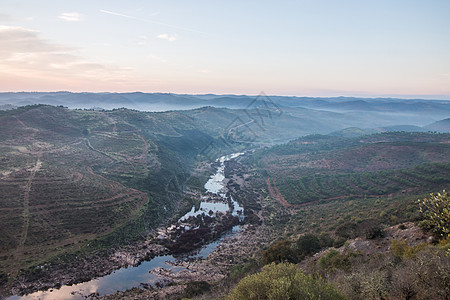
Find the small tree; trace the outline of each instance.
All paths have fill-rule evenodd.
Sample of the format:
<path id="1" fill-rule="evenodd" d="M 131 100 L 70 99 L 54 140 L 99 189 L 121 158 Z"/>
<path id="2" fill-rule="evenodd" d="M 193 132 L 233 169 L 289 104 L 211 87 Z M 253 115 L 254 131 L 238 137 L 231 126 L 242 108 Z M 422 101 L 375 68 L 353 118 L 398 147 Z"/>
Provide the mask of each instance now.
<path id="1" fill-rule="evenodd" d="M 264 264 L 269 264 L 273 262 L 277 263 L 284 262 L 288 262 L 295 263 L 297 262 L 297 258 L 294 252 L 291 247 L 291 242 L 286 240 L 282 240 L 276 242 L 270 246 L 267 250 L 263 251 L 262 255 L 262 259 Z"/>
<path id="2" fill-rule="evenodd" d="M 297 244 L 298 251 L 300 256 L 302 257 L 307 255 L 311 255 L 321 250 L 321 246 L 319 238 L 316 235 L 312 234 L 305 234 L 298 239 Z"/>
<path id="3" fill-rule="evenodd" d="M 432 230 L 437 234 L 443 238 L 448 237 L 450 228 L 450 197 L 444 189 L 441 193 L 434 194 L 430 194 L 430 197 L 419 201 L 420 211 L 425 219 L 421 223 L 421 225 Z"/>

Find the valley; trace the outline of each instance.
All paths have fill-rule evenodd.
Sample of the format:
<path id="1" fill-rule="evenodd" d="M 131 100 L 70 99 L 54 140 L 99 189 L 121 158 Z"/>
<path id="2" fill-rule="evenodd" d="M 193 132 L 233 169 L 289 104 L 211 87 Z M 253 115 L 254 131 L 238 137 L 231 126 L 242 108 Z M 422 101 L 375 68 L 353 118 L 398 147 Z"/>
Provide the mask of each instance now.
<path id="1" fill-rule="evenodd" d="M 450 300 L 450 5 L 450 0 L 424 1 L 56 1 L 48 0 L 32 1 L 0 0 L 0 300 L 318 300 Z"/>
<path id="2" fill-rule="evenodd" d="M 427 112 L 410 110 L 399 113 L 406 105 L 399 100 L 399 109 L 382 100 L 355 104 L 353 99 L 326 99 L 327 105 L 315 103 L 309 99 L 256 97 L 234 107 L 218 97 L 209 97 L 210 104 L 217 105 L 177 111 L 147 112 L 124 108 L 108 110 L 72 109 L 47 105 L 33 105 L 0 111 L 0 285 L 0 296 L 15 295 L 10 299 L 81 299 L 85 296 L 95 299 L 130 299 L 134 297 L 177 298 L 190 295 L 189 289 L 198 288 L 209 298 L 222 297 L 245 275 L 259 270 L 273 247 L 281 247 L 278 241 L 289 244 L 309 233 L 327 240 L 326 247 L 345 248 L 370 232 L 390 232 L 400 224 L 407 224 L 413 233 L 420 231 L 416 224 L 423 221 L 416 200 L 448 188 L 450 181 L 450 129 L 446 124 L 448 105 L 445 101 L 430 102 Z M 386 253 L 389 243 L 380 241 L 377 245 Z M 420 233 L 425 242 L 431 233 Z M 217 103 L 227 103 L 225 109 Z M 428 127 L 440 130 L 426 131 Z M 240 153 L 229 157 L 223 155 Z"/>

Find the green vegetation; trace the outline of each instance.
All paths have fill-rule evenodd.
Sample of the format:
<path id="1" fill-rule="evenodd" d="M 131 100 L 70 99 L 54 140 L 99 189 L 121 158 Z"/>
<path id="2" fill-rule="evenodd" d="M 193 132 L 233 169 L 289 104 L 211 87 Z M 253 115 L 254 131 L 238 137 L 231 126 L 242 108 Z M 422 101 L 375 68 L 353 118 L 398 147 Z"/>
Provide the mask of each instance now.
<path id="1" fill-rule="evenodd" d="M 319 239 L 316 235 L 312 234 L 307 234 L 302 236 L 297 240 L 297 241 L 296 245 L 300 256 L 312 255 L 313 254 L 319 251 L 322 247 L 320 243 Z"/>
<path id="2" fill-rule="evenodd" d="M 240 300 L 263 299 L 283 300 L 288 299 L 334 299 L 347 299 L 342 295 L 336 289 L 321 278 L 314 278 L 313 276 L 303 274 L 297 266 L 289 263 L 281 263 L 279 264 L 271 264 L 264 267 L 261 272 L 245 277 L 239 283 L 226 298 L 227 300 L 238 299 Z"/>
<path id="3" fill-rule="evenodd" d="M 291 242 L 287 240 L 282 240 L 274 243 L 267 249 L 263 251 L 262 256 L 262 260 L 264 264 L 269 264 L 273 262 L 277 263 L 284 262 L 288 262 L 295 263 L 298 261 L 297 254 L 291 247 Z"/>
<path id="4" fill-rule="evenodd" d="M 239 172 L 250 174 L 253 186 L 259 189 L 264 197 L 264 212 L 265 224 L 275 230 L 280 238 L 261 252 L 262 263 L 298 263 L 306 273 L 315 278 L 323 278 L 349 299 L 446 299 L 450 297 L 449 282 L 450 260 L 448 256 L 448 194 L 444 192 L 426 197 L 431 192 L 444 189 L 450 184 L 450 158 L 449 134 L 391 132 L 353 138 L 317 135 L 304 137 L 290 143 L 257 151 L 245 160 L 246 166 Z M 389 226 L 411 221 L 423 224 L 424 228 L 434 230 L 442 238 L 437 245 L 417 243 L 410 225 L 394 227 Z M 250 299 L 251 285 L 259 287 L 254 274 L 242 280 L 241 294 L 233 290 L 236 299 Z M 395 234 L 402 236 L 412 235 L 408 241 L 392 238 L 394 230 L 406 230 Z M 318 255 L 320 259 L 309 257 L 331 246 L 337 247 Z M 420 202 L 421 210 L 417 198 L 426 198 Z M 245 199 L 250 207 L 257 207 Z M 263 293 L 264 288 L 254 288 Z M 356 249 L 365 249 L 363 254 Z M 242 198 L 248 196 L 241 191 Z M 263 299 L 269 298 L 255 293 Z"/>
<path id="5" fill-rule="evenodd" d="M 448 271 L 450 267 L 450 261 L 443 250 L 436 247 L 424 244 L 416 246 L 410 246 L 403 242 L 394 240 L 393 244 L 395 253 L 385 253 L 367 256 L 359 255 L 351 252 L 339 253 L 332 249 L 318 261 L 312 271 L 321 274 L 330 282 L 334 283 L 337 289 L 351 299 L 447 299 L 450 295 L 450 279 Z"/>
<path id="6" fill-rule="evenodd" d="M 410 246 L 406 241 L 402 240 L 393 240 L 391 244 L 390 249 L 392 253 L 395 257 L 402 258 L 409 258 L 416 257 L 416 254 L 420 251 L 426 248 L 427 248 L 427 244 L 422 244 L 424 243 L 414 246 Z"/>
<path id="7" fill-rule="evenodd" d="M 424 217 L 424 220 L 420 223 L 423 227 L 431 229 L 442 238 L 448 238 L 450 231 L 450 196 L 444 189 L 442 192 L 435 194 L 432 193 L 429 197 L 422 200 L 419 200 L 420 210 Z"/>
<path id="8" fill-rule="evenodd" d="M 337 272 L 335 271 L 342 270 L 348 272 L 351 267 L 350 258 L 357 256 L 357 254 L 350 251 L 346 253 L 341 253 L 334 249 L 330 249 L 325 255 L 320 258 L 318 262 L 321 270 L 323 270 L 327 273 Z"/>
<path id="9" fill-rule="evenodd" d="M 186 297 L 192 297 L 200 295 L 210 290 L 211 287 L 209 283 L 205 281 L 191 281 L 189 282 L 188 282 L 187 286 L 184 292 Z"/>

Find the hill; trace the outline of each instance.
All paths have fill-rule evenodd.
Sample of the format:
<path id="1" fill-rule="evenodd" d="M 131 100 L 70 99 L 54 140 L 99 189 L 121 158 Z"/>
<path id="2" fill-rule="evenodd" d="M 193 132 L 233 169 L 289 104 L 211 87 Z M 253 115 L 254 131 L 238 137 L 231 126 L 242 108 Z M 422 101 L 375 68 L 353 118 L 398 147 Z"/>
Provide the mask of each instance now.
<path id="1" fill-rule="evenodd" d="M 450 118 L 447 118 L 433 123 L 426 126 L 425 127 L 426 129 L 434 131 L 445 132 L 450 132 Z"/>
<path id="2" fill-rule="evenodd" d="M 108 110 L 118 108 L 126 108 L 146 111 L 188 110 L 208 106 L 219 108 L 241 109 L 264 108 L 276 107 L 284 111 L 296 111 L 305 112 L 316 111 L 333 112 L 347 117 L 348 120 L 363 121 L 359 125 L 354 122 L 346 127 L 356 126 L 362 128 L 397 125 L 411 125 L 422 126 L 450 117 L 450 101 L 440 100 L 413 99 L 373 98 L 332 97 L 325 98 L 278 96 L 268 96 L 263 93 L 257 96 L 239 95 L 217 95 L 209 94 L 203 95 L 160 93 L 82 93 L 60 92 L 46 93 L 27 92 L 13 93 L 0 93 L 0 105 L 10 104 L 16 106 L 20 106 L 37 104 L 60 105 L 75 109 L 79 108 L 88 109 L 95 108 Z M 378 125 L 367 125 L 369 121 Z M 390 122 L 380 122 L 381 120 Z"/>
<path id="3" fill-rule="evenodd" d="M 132 240 L 159 223 L 167 216 L 178 210 L 185 199 L 180 193 L 187 178 L 193 179 L 190 172 L 202 148 L 215 138 L 208 133 L 198 129 L 198 122 L 178 112 L 156 113 L 146 113 L 122 109 L 106 112 L 77 110 L 41 105 L 0 112 L 0 259 L 0 271 L 16 274 L 21 269 L 67 251 L 81 248 L 97 237 L 108 236 L 109 241 L 105 245 L 120 244 Z"/>
<path id="4" fill-rule="evenodd" d="M 300 204 L 312 201 L 358 197 L 374 197 L 391 195 L 407 191 L 420 194 L 444 187 L 450 183 L 449 163 L 450 151 L 450 135 L 444 134 L 411 133 L 401 132 L 389 132 L 354 138 L 345 138 L 334 136 L 309 136 L 295 140 L 287 144 L 274 147 L 256 154 L 258 166 L 264 170 L 274 186 L 278 189 L 287 201 L 292 204 Z"/>

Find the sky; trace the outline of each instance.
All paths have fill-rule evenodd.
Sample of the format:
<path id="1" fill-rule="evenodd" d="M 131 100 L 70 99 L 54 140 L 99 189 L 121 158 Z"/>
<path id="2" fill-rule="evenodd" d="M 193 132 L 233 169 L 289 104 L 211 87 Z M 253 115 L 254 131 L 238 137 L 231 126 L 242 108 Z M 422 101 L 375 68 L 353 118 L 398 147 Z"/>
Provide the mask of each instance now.
<path id="1" fill-rule="evenodd" d="M 450 99 L 450 0 L 376 0 L 343 0 L 225 1 L 207 0 L 203 1 L 95 0 L 0 0 L 0 91 L 144 92 L 239 94 L 257 94 L 309 96 L 424 97 L 439 99 Z"/>

